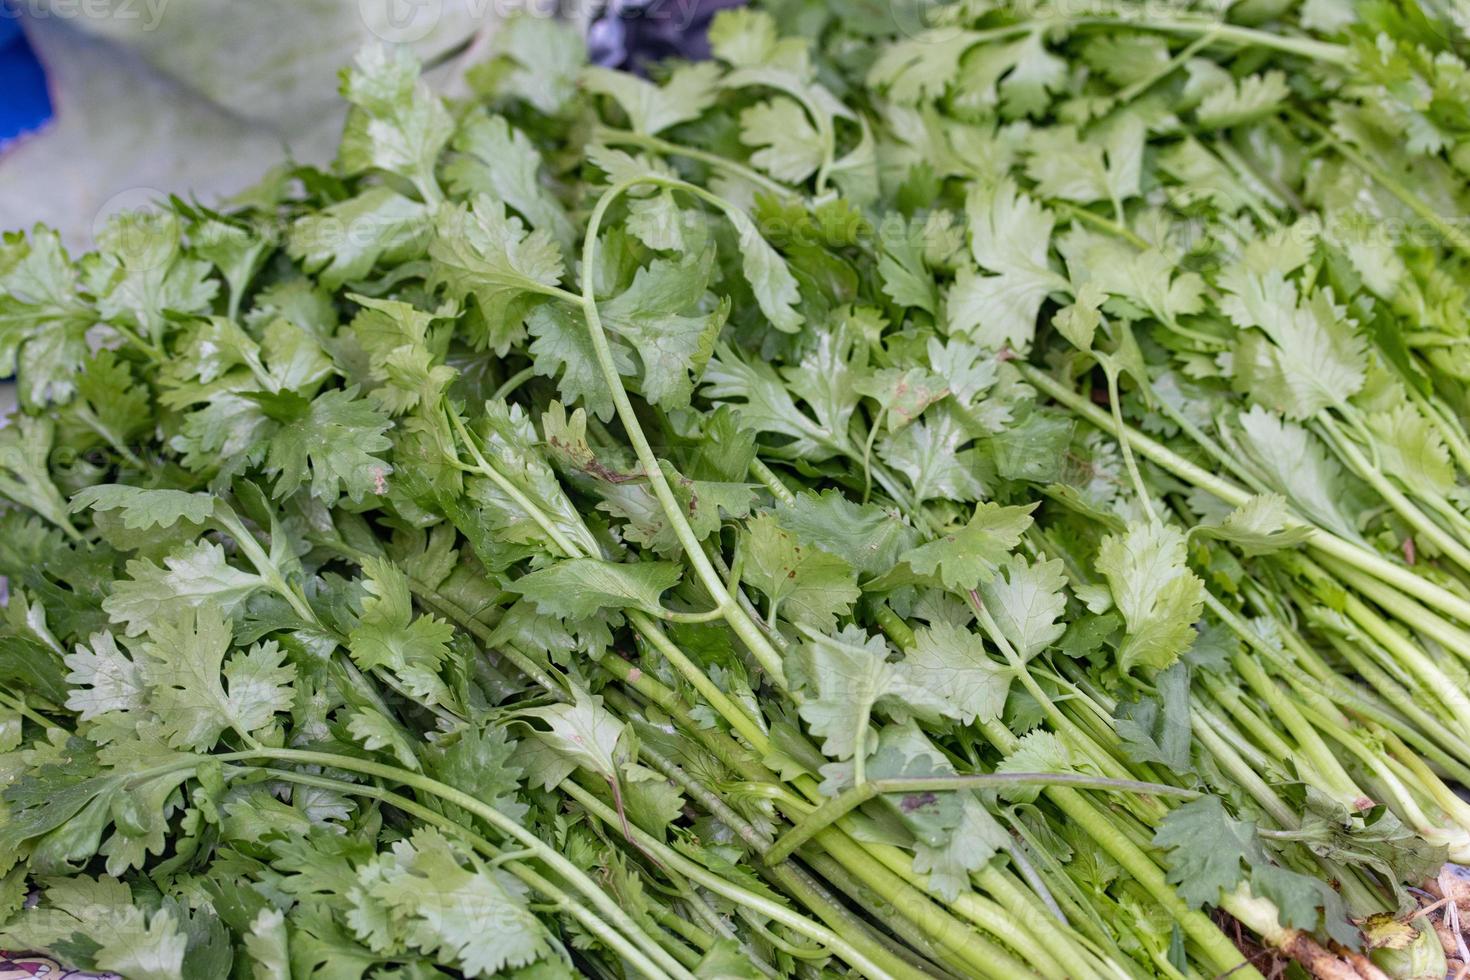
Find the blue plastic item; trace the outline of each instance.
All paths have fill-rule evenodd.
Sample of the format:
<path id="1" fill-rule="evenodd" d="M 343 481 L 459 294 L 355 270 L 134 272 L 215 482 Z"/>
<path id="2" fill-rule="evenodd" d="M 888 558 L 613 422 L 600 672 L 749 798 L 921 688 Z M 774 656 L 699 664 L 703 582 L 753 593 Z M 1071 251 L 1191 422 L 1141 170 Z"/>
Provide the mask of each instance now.
<path id="1" fill-rule="evenodd" d="M 22 30 L 16 11 L 0 0 L 0 151 L 17 138 L 40 128 L 52 117 L 52 107 L 44 72 Z"/>

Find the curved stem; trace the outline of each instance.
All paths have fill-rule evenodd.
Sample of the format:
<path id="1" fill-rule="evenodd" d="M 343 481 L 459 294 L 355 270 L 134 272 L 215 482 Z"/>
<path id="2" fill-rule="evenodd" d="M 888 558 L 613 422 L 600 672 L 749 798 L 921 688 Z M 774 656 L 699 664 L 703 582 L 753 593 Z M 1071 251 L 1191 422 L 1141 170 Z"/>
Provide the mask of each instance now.
<path id="1" fill-rule="evenodd" d="M 560 549 L 565 557 L 578 557 L 586 555 L 586 551 L 567 539 L 543 511 L 527 498 L 520 488 L 487 461 L 479 449 L 475 439 L 457 413 L 451 410 L 448 414 L 452 425 L 475 461 L 479 472 L 494 483 L 504 492 L 530 517 L 540 526 L 550 541 Z"/>
<path id="2" fill-rule="evenodd" d="M 529 366 L 517 372 L 500 385 L 491 396 L 490 401 L 500 401 L 505 399 L 527 381 L 534 377 L 536 372 L 534 366 Z"/>
<path id="3" fill-rule="evenodd" d="M 430 777 L 401 768 L 333 753 L 281 748 L 267 748 L 234 754 L 235 758 L 272 759 L 353 771 L 388 780 L 438 797 L 461 808 L 517 841 L 565 880 L 573 884 L 591 901 L 598 911 L 635 940 L 645 953 L 674 977 L 689 980 L 693 976 L 641 929 L 610 895 L 567 858 L 509 817 L 473 796 Z"/>
<path id="4" fill-rule="evenodd" d="M 776 196 L 789 198 L 798 194 L 794 189 L 731 159 L 706 151 L 671 142 L 657 137 L 609 127 L 599 127 L 594 130 L 593 139 L 609 145 L 626 145 L 643 147 L 665 155 L 685 157 L 725 171 L 763 188 Z"/>
<path id="5" fill-rule="evenodd" d="M 778 687 L 787 688 L 781 656 L 770 643 L 758 625 L 739 608 L 700 546 L 700 541 L 688 521 L 645 434 L 617 369 L 595 299 L 595 281 L 598 235 L 602 221 L 612 203 L 627 190 L 644 182 L 688 191 L 724 211 L 732 206 L 701 188 L 676 180 L 648 174 L 622 181 L 605 191 L 593 209 L 584 240 L 582 279 L 582 306 L 593 348 L 617 412 L 650 485 L 694 571 L 717 606 L 723 610 L 727 622 Z"/>
<path id="6" fill-rule="evenodd" d="M 272 779 L 325 789 L 346 795 L 355 795 L 379 800 L 424 822 L 461 838 L 490 859 L 489 867 L 503 867 L 570 915 L 608 948 L 651 977 L 669 977 L 667 973 L 656 965 L 626 937 L 520 860 L 536 853 L 530 849 L 505 852 L 484 838 L 435 811 L 405 796 L 378 787 L 292 771 L 266 768 Z"/>
<path id="7" fill-rule="evenodd" d="M 1114 433 L 1120 445 L 1125 465 L 1139 500 L 1151 524 L 1159 524 L 1159 518 L 1154 510 L 1152 501 L 1143 481 L 1126 434 L 1127 428 L 1123 418 L 1118 385 L 1118 367 L 1111 357 L 1103 357 L 1098 359 L 1105 373 L 1109 400 L 1109 406 L 1114 425 Z"/>

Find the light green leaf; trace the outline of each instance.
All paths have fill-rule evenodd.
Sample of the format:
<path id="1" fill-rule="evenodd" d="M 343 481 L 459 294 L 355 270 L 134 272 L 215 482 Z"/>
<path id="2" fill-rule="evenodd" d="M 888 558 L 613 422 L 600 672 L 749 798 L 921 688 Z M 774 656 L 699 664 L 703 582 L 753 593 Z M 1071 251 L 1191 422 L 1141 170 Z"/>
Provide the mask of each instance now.
<path id="1" fill-rule="evenodd" d="M 363 602 L 363 613 L 348 637 L 348 648 L 353 659 L 364 671 L 382 667 L 394 673 L 414 695 L 430 703 L 443 704 L 451 700 L 448 691 L 436 673 L 447 658 L 454 631 L 448 623 L 429 615 L 414 617 L 407 577 L 399 567 L 387 559 L 364 558 L 362 564 L 365 575 L 363 586 L 368 595 Z"/>
<path id="2" fill-rule="evenodd" d="M 265 463 L 266 471 L 275 476 L 274 495 L 283 498 L 298 489 L 309 475 L 312 496 L 331 503 L 343 492 L 352 500 L 360 502 L 371 494 L 382 496 L 387 490 L 386 480 L 393 468 L 379 456 L 392 446 L 385 434 L 392 423 L 366 400 L 358 398 L 356 387 L 329 390 L 316 397 L 299 415 L 272 435 Z"/>
<path id="3" fill-rule="evenodd" d="M 748 215 L 736 207 L 725 212 L 737 231 L 743 272 L 762 312 L 775 328 L 788 333 L 796 333 L 804 319 L 794 308 L 800 298 L 798 285 L 785 260 L 768 242 Z"/>
<path id="4" fill-rule="evenodd" d="M 1035 507 L 1002 506 L 992 502 L 978 504 L 966 525 L 948 531 L 938 538 L 908 551 L 901 558 L 920 575 L 936 577 L 946 588 L 963 594 L 993 579 L 1032 522 L 1031 513 Z"/>
<path id="5" fill-rule="evenodd" d="M 981 460 L 977 451 L 959 448 L 972 441 L 973 435 L 965 427 L 958 414 L 940 405 L 915 422 L 883 438 L 876 449 L 883 463 L 907 477 L 917 503 L 938 498 L 960 502 L 980 499 L 986 490 L 981 474 Z"/>
<path id="6" fill-rule="evenodd" d="M 753 164 L 778 179 L 790 183 L 801 183 L 812 175 L 823 162 L 825 147 L 822 137 L 812 125 L 803 107 L 793 99 L 782 95 L 746 108 L 740 115 L 740 138 L 744 144 L 758 148 L 751 158 Z"/>
<path id="7" fill-rule="evenodd" d="M 1364 420 L 1368 429 L 1376 438 L 1375 445 L 1383 469 L 1399 481 L 1410 492 L 1431 492 L 1447 496 L 1455 488 L 1456 472 L 1440 431 L 1409 402 L 1401 402 L 1392 409 L 1368 414 Z"/>
<path id="8" fill-rule="evenodd" d="M 984 722 L 998 719 L 1003 712 L 1013 673 L 1010 667 L 990 659 L 981 636 L 961 626 L 945 622 L 936 622 L 929 627 L 916 631 L 915 642 L 903 661 L 913 680 L 949 704 L 953 715 L 966 726 L 977 720 Z"/>
<path id="9" fill-rule="evenodd" d="M 542 158 L 529 139 L 500 116 L 476 111 L 464 122 L 454 140 L 453 149 L 460 155 L 449 163 L 444 171 L 452 193 L 458 197 L 467 198 L 484 195 L 501 200 L 520 213 L 533 228 L 546 230 L 564 249 L 571 249 L 574 231 L 563 207 L 547 189 L 541 178 Z"/>
<path id="10" fill-rule="evenodd" d="M 143 675 L 150 688 L 149 705 L 159 718 L 170 746 L 202 750 L 211 749 L 225 730 L 234 730 L 245 738 L 270 724 L 275 713 L 291 707 L 296 668 L 285 664 L 285 654 L 274 641 L 257 644 L 247 652 L 238 652 L 225 661 L 233 633 L 218 604 L 206 603 L 176 619 L 157 621 L 149 626 L 148 639 L 139 647 L 145 657 Z"/>
<path id="11" fill-rule="evenodd" d="M 979 267 L 993 273 L 986 276 L 967 266 L 962 268 L 946 299 L 948 331 L 965 335 L 987 349 L 1026 348 L 1034 336 L 1041 305 L 1050 294 L 1069 292 L 1069 282 L 1050 267 L 1049 250 L 1054 217 L 1007 179 L 992 187 L 978 184 L 970 192 L 967 206 L 973 258 Z"/>
<path id="12" fill-rule="evenodd" d="M 620 334 L 635 358 L 642 363 L 641 386 L 643 396 L 665 410 L 688 408 L 694 385 L 713 353 L 715 342 L 729 312 L 729 300 L 722 301 L 711 309 L 700 309 L 714 265 L 714 250 L 707 248 L 676 263 L 661 258 L 638 270 L 630 286 L 618 296 L 599 305 L 604 325 Z"/>
<path id="13" fill-rule="evenodd" d="M 1275 112 L 1290 94 L 1285 74 L 1277 69 L 1262 73 L 1251 74 L 1210 91 L 1202 100 L 1196 110 L 1196 124 L 1204 131 L 1243 125 Z"/>
<path id="14" fill-rule="evenodd" d="M 114 584 L 112 594 L 103 601 L 103 607 L 113 621 L 124 625 L 127 637 L 140 635 L 158 622 L 177 621 L 185 611 L 208 605 L 229 614 L 259 590 L 266 588 L 266 582 L 259 575 L 242 571 L 227 564 L 221 545 L 201 540 L 164 559 L 164 568 L 145 560 L 128 561 L 127 578 Z"/>
<path id="15" fill-rule="evenodd" d="M 134 711 L 145 707 L 147 687 L 142 667 L 119 649 L 113 634 L 104 631 L 91 635 L 91 648 L 78 644 L 75 651 L 66 655 L 64 661 L 69 670 L 66 680 L 70 688 L 65 707 L 77 712 L 83 720 L 91 720 L 106 713 Z"/>
<path id="16" fill-rule="evenodd" d="M 434 176 L 437 159 L 453 133 L 453 122 L 442 102 L 420 78 L 420 68 L 409 48 L 378 45 L 366 48 L 359 54 L 353 67 L 343 71 L 341 90 L 344 98 L 352 104 L 344 130 L 337 160 L 347 174 L 360 174 L 374 169 L 400 175 L 415 183 L 428 202 L 434 203 L 439 191 Z"/>
<path id="17" fill-rule="evenodd" d="M 591 558 L 575 558 L 562 561 L 522 576 L 509 587 L 534 602 L 543 613 L 571 620 L 585 619 L 604 609 L 632 608 L 656 614 L 660 611 L 660 595 L 679 582 L 680 566 L 670 562 L 648 562 L 618 563 Z"/>
<path id="18" fill-rule="evenodd" d="M 900 555 L 917 541 L 917 533 L 907 525 L 897 511 L 872 504 L 858 504 L 838 490 L 828 490 L 819 494 L 804 492 L 797 494 L 792 503 L 779 505 L 776 514 L 781 526 L 795 535 L 800 542 L 841 557 L 862 575 L 873 577 L 890 571 Z"/>
<path id="19" fill-rule="evenodd" d="M 288 253 L 329 288 L 336 288 L 347 282 L 367 278 L 379 262 L 396 263 L 421 256 L 428 244 L 432 213 L 425 205 L 411 200 L 384 186 L 372 186 L 356 196 L 298 219 L 291 227 L 287 243 Z"/>
<path id="20" fill-rule="evenodd" d="M 1244 504 L 1232 511 L 1219 521 L 1208 521 L 1193 528 L 1192 533 L 1204 537 L 1216 538 L 1233 543 L 1248 555 L 1258 555 L 1299 545 L 1310 537 L 1311 529 L 1297 521 L 1283 496 L 1273 493 L 1254 495 Z"/>
<path id="21" fill-rule="evenodd" d="M 602 699 L 578 687 L 574 691 L 574 703 L 522 710 L 517 715 L 540 720 L 549 726 L 550 731 L 535 730 L 534 737 L 567 763 L 568 767 L 561 775 L 545 770 L 529 775 L 546 789 L 552 789 L 573 768 L 582 767 L 607 781 L 617 781 L 622 764 L 629 760 L 625 747 L 621 744 L 626 727 L 625 723 L 603 707 Z"/>
<path id="22" fill-rule="evenodd" d="M 1204 583 L 1186 566 L 1186 536 L 1176 528 L 1152 522 L 1130 524 L 1125 534 L 1105 536 L 1098 552 L 1097 569 L 1103 574 L 1126 624 L 1126 633 L 1119 651 L 1119 668 L 1127 673 L 1137 665 L 1154 672 L 1171 666 L 1192 643 L 1196 634 L 1194 626 L 1203 609 Z"/>
<path id="23" fill-rule="evenodd" d="M 1034 563 L 1021 556 L 1010 556 L 995 576 L 980 582 L 977 590 L 981 600 L 1016 653 L 1024 660 L 1028 660 L 1058 640 L 1065 631 L 1065 624 L 1060 621 L 1066 606 L 1064 565 L 1060 559 L 1047 560 L 1041 554 Z"/>
<path id="24" fill-rule="evenodd" d="M 549 231 L 540 228 L 527 232 L 521 221 L 507 213 L 503 202 L 481 194 L 470 207 L 446 206 L 437 216 L 435 238 L 429 253 L 436 263 L 430 279 L 430 288 L 444 288 L 449 296 L 459 302 L 474 296 L 483 320 L 483 332 L 474 337 L 478 346 L 491 348 L 501 357 L 524 336 L 523 323 L 531 307 L 556 288 L 565 271 L 561 254 Z"/>
<path id="25" fill-rule="evenodd" d="M 215 499 L 211 494 L 162 489 L 148 489 L 119 484 L 99 484 L 84 488 L 72 497 L 70 508 L 73 513 L 88 509 L 100 511 L 122 511 L 123 526 L 135 530 L 156 527 L 167 529 L 181 521 L 192 524 L 202 524 L 214 514 Z"/>
<path id="26" fill-rule="evenodd" d="M 543 927 L 528 908 L 526 887 L 507 872 L 496 870 L 466 870 L 458 850 L 435 828 L 418 828 L 409 840 L 394 843 L 392 851 L 359 870 L 360 896 L 388 911 L 407 946 L 439 961 L 455 964 L 466 976 L 487 976 L 530 963 L 542 956 L 547 948 Z"/>
<path id="27" fill-rule="evenodd" d="M 768 513 L 750 519 L 741 535 L 741 553 L 745 563 L 744 581 L 766 595 L 770 603 L 768 616 L 773 620 L 779 611 L 792 623 L 820 629 L 833 629 L 836 616 L 847 614 L 861 593 L 856 584 L 856 573 L 844 559 L 819 548 L 801 544 L 796 536 L 781 527 L 775 515 Z"/>
<path id="28" fill-rule="evenodd" d="M 583 86 L 591 92 L 612 97 L 626 113 L 634 130 L 647 135 L 654 135 L 674 125 L 697 118 L 716 101 L 720 67 L 709 61 L 680 66 L 671 73 L 667 82 L 660 86 L 629 73 L 597 67 L 589 67 L 583 71 Z"/>
<path id="29" fill-rule="evenodd" d="M 809 695 L 798 710 L 814 736 L 823 739 L 822 752 L 838 761 L 849 759 L 859 750 L 866 754 L 870 719 L 874 708 L 890 706 L 901 712 L 957 713 L 950 703 L 916 680 L 908 667 L 888 661 L 890 648 L 881 636 L 868 636 L 860 626 L 848 625 L 835 637 L 808 631 L 798 654 L 803 684 Z"/>

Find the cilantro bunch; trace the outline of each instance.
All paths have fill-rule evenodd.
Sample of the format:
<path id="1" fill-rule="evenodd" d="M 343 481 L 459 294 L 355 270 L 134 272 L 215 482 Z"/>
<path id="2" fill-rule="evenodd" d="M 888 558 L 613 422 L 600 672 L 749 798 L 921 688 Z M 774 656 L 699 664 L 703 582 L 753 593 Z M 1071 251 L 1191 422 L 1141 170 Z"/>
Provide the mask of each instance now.
<path id="1" fill-rule="evenodd" d="M 1419 913 L 1416 887 L 1470 850 L 1470 565 L 1465 202 L 1464 23 L 1419 4 L 1019 4 L 969 0 L 930 10 L 771 0 L 715 19 L 710 62 L 667 66 L 652 80 L 585 66 L 575 31 L 529 17 L 508 22 L 463 102 L 435 95 L 405 52 L 369 49 L 342 76 L 350 117 L 331 170 L 285 165 L 217 211 L 180 200 L 109 224 L 95 252 L 73 259 L 44 227 L 0 245 L 0 366 L 19 370 L 20 409 L 0 433 L 0 569 L 11 585 L 0 631 L 0 942 L 136 978 L 477 976 L 998 978 L 1260 977 L 1287 963 L 1332 978 L 1443 976 L 1461 946 Z"/>

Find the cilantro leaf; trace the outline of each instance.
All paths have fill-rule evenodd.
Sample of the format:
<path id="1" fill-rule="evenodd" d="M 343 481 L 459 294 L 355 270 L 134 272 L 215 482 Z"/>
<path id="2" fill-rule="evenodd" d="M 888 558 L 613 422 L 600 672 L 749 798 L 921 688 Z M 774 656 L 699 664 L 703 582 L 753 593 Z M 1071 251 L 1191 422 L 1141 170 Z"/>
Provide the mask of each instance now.
<path id="1" fill-rule="evenodd" d="M 155 623 L 178 619 L 186 611 L 208 605 L 229 614 L 268 584 L 260 575 L 239 570 L 226 563 L 224 550 L 220 545 L 201 540 L 166 557 L 162 568 L 150 561 L 134 560 L 127 563 L 128 579 L 117 582 L 111 594 L 103 602 L 103 607 L 116 623 L 123 624 L 127 636 L 136 636 L 152 628 Z"/>
<path id="2" fill-rule="evenodd" d="M 157 715 L 170 745 L 181 748 L 211 749 L 225 730 L 233 730 L 248 741 L 253 733 L 267 726 L 276 712 L 286 710 L 292 702 L 291 684 L 296 675 L 295 668 L 285 664 L 285 654 L 275 642 L 266 642 L 225 658 L 232 644 L 232 632 L 218 603 L 207 602 L 175 619 L 160 619 L 149 625 L 147 640 L 139 647 L 145 657 L 143 675 L 150 688 L 149 705 Z"/>
<path id="3" fill-rule="evenodd" d="M 949 702 L 920 683 L 905 665 L 888 661 L 889 647 L 882 637 L 866 635 L 860 626 L 848 625 L 835 636 L 808 632 L 799 652 L 801 670 L 809 695 L 798 710 L 814 736 L 822 739 L 822 751 L 830 757 L 845 761 L 859 751 L 867 753 L 868 723 L 874 709 L 891 705 L 901 711 L 928 711 L 939 715 L 954 711 Z"/>
<path id="4" fill-rule="evenodd" d="M 996 349 L 1006 346 L 1024 350 L 1034 337 L 1040 307 L 1050 294 L 1070 292 L 1069 282 L 1049 266 L 1049 248 L 1055 218 L 1008 180 L 993 187 L 978 186 L 971 191 L 967 204 L 972 254 L 976 265 L 993 273 L 985 276 L 969 266 L 962 267 L 946 299 L 948 330 L 968 337 L 985 348 Z"/>
<path id="5" fill-rule="evenodd" d="M 745 581 L 766 595 L 769 601 L 768 620 L 773 622 L 779 610 L 793 623 L 820 629 L 833 629 L 836 616 L 847 614 L 860 595 L 854 570 L 843 558 L 812 546 L 803 546 L 797 537 L 781 527 L 775 515 L 763 513 L 748 521 L 741 537 L 741 551 L 745 564 Z"/>
<path id="6" fill-rule="evenodd" d="M 999 718 L 1003 712 L 1012 677 L 1010 668 L 991 659 L 980 636 L 969 630 L 946 622 L 937 622 L 930 627 L 917 631 L 915 644 L 903 661 L 914 680 L 951 705 L 958 719 L 967 725 L 977 720 L 983 722 Z"/>
<path id="7" fill-rule="evenodd" d="M 450 297 L 459 302 L 473 296 L 479 308 L 481 331 L 476 334 L 477 346 L 490 348 L 502 356 L 525 335 L 523 323 L 532 306 L 557 287 L 564 273 L 563 259 L 549 231 L 539 228 L 528 232 L 520 220 L 508 214 L 502 201 L 480 194 L 469 207 L 445 206 L 436 219 L 434 240 L 429 250 L 435 263 L 429 288 L 443 288 Z"/>
<path id="8" fill-rule="evenodd" d="M 1203 609 L 1204 584 L 1187 566 L 1185 536 L 1176 528 L 1153 522 L 1130 524 L 1125 534 L 1105 536 L 1098 551 L 1097 568 L 1103 575 L 1126 624 L 1125 638 L 1119 649 L 1119 666 L 1125 673 L 1137 666 L 1160 671 L 1174 663 L 1195 639 L 1194 624 Z"/>
<path id="9" fill-rule="evenodd" d="M 677 565 L 667 562 L 616 563 L 592 558 L 575 558 L 564 560 L 521 576 L 510 587 L 536 604 L 543 612 L 564 619 L 584 619 L 606 608 L 632 608 L 656 614 L 660 609 L 659 596 L 679 582 L 681 573 Z"/>
<path id="10" fill-rule="evenodd" d="M 901 559 L 920 574 L 937 578 L 946 588 L 964 593 L 992 580 L 1032 522 L 1031 513 L 1034 507 L 1001 506 L 992 502 L 978 504 L 966 525 L 947 532 L 942 537 L 905 552 Z"/>

